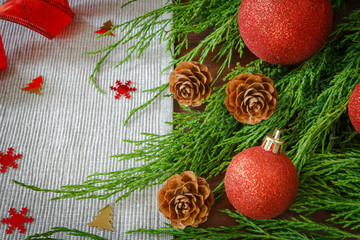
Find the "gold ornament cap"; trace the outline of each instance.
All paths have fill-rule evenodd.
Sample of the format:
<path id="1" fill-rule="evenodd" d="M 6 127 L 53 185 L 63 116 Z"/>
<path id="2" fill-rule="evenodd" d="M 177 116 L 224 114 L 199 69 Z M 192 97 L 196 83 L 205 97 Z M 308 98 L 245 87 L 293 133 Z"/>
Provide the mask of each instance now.
<path id="1" fill-rule="evenodd" d="M 281 145 L 285 142 L 280 139 L 280 136 L 281 130 L 276 128 L 272 136 L 268 135 L 266 137 L 262 145 L 263 149 L 267 151 L 271 151 L 275 154 L 279 153 L 281 149 Z"/>

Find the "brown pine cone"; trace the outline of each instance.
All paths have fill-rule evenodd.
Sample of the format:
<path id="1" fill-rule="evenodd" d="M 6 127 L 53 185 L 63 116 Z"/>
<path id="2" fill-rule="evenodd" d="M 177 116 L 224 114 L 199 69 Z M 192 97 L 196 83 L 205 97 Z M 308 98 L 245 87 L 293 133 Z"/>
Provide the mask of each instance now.
<path id="1" fill-rule="evenodd" d="M 256 74 L 246 73 L 238 76 L 229 82 L 226 89 L 227 97 L 225 101 L 227 107 L 230 113 L 234 115 L 237 121 L 253 125 L 269 118 L 274 113 L 276 105 L 278 101 L 278 95 L 273 82 L 271 79 L 261 74 Z"/>
<path id="2" fill-rule="evenodd" d="M 201 101 L 207 98 L 211 94 L 212 90 L 210 86 L 212 82 L 212 77 L 206 66 L 200 63 L 192 61 L 188 62 L 181 62 L 170 75 L 169 79 L 170 81 L 170 91 L 173 95 L 173 98 L 177 100 L 179 104 L 186 106 L 190 106 L 194 107 L 202 105 Z"/>
<path id="3" fill-rule="evenodd" d="M 198 177 L 191 171 L 185 171 L 180 175 L 176 174 L 170 177 L 164 184 L 157 194 L 158 206 L 159 210 L 166 218 L 170 220 L 172 225 L 176 228 L 184 230 L 188 226 L 196 227 L 207 220 L 208 215 L 214 200 L 213 194 L 210 189 L 208 184 L 204 178 Z"/>

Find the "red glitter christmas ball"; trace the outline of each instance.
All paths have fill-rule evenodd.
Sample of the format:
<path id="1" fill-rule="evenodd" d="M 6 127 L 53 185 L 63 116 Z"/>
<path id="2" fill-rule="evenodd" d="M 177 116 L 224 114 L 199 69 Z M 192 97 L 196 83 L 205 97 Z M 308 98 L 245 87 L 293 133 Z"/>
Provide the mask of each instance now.
<path id="1" fill-rule="evenodd" d="M 348 108 L 348 112 L 350 119 L 351 122 L 355 129 L 360 133 L 360 82 L 355 88 L 352 93 L 349 100 Z"/>
<path id="2" fill-rule="evenodd" d="M 232 205 L 240 212 L 246 216 L 257 219 L 266 219 L 275 217 L 285 212 L 295 200 L 298 188 L 298 177 L 296 169 L 290 159 L 285 154 L 273 153 L 279 150 L 279 143 L 283 143 L 278 138 L 276 139 L 267 136 L 267 140 L 265 140 L 263 146 L 252 147 L 243 151 L 234 157 L 227 170 L 225 176 L 225 188 L 227 196 Z M 275 140 L 275 147 L 272 141 Z"/>
<path id="3" fill-rule="evenodd" d="M 332 27 L 333 12 L 330 0 L 266 0 L 243 0 L 240 6 L 238 20 L 241 37 L 248 48 L 258 57 L 270 63 L 285 65 L 298 63 L 307 59 L 314 55 L 325 43 Z"/>

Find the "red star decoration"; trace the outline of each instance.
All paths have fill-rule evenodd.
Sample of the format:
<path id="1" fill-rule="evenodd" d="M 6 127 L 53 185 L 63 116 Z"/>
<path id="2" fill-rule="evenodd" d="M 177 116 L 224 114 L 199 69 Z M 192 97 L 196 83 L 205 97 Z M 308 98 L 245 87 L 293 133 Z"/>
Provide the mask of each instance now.
<path id="1" fill-rule="evenodd" d="M 116 87 L 111 86 L 110 89 L 116 91 L 117 93 L 115 97 L 115 99 L 119 99 L 123 94 L 128 100 L 131 97 L 129 92 L 133 92 L 137 90 L 135 87 L 131 87 L 129 86 L 133 83 L 129 80 L 125 82 L 127 83 L 123 84 L 121 81 L 117 80 L 116 83 Z"/>
<path id="2" fill-rule="evenodd" d="M 6 172 L 8 166 L 13 167 L 11 168 L 15 169 L 19 166 L 15 163 L 15 160 L 19 159 L 23 156 L 20 154 L 18 154 L 14 155 L 14 149 L 12 148 L 8 148 L 8 150 L 6 154 L 5 154 L 0 151 L 0 165 L 2 165 L 0 171 L 2 173 Z"/>
<path id="3" fill-rule="evenodd" d="M 8 224 L 10 225 L 7 230 L 6 229 L 7 234 L 11 234 L 17 227 L 19 231 L 19 233 L 24 233 L 26 232 L 26 228 L 24 227 L 24 223 L 30 223 L 35 220 L 30 216 L 31 217 L 25 217 L 28 211 L 27 207 L 24 207 L 18 214 L 15 208 L 10 208 L 9 212 L 11 217 L 9 218 L 3 218 L 1 221 L 2 224 Z"/>

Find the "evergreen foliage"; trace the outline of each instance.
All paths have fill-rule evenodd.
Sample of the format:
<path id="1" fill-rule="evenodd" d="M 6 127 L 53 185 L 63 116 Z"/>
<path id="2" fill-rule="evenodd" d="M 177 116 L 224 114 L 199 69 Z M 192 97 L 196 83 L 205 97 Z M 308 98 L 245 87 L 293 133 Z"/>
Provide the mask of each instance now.
<path id="1" fill-rule="evenodd" d="M 302 171 L 299 186 L 300 186 L 297 198 L 291 209 L 295 211 L 310 214 L 320 210 L 328 211 L 332 214 L 328 221 L 357 231 L 360 227 L 360 148 L 359 140 L 357 144 L 350 148 L 337 149 L 334 153 L 314 154 L 309 163 L 305 165 Z"/>
<path id="2" fill-rule="evenodd" d="M 360 80 L 360 8 L 352 13 L 347 22 L 338 26 L 322 49 L 310 59 L 297 66 L 279 66 L 266 63 L 261 60 L 256 60 L 246 67 L 237 66 L 224 80 L 231 79 L 237 75 L 246 72 L 261 73 L 273 79 L 279 94 L 277 109 L 271 118 L 253 126 L 239 124 L 228 111 L 224 103 L 226 95 L 224 86 L 218 89 L 205 101 L 207 105 L 203 113 L 186 108 L 189 113 L 174 113 L 173 128 L 171 133 L 164 135 L 145 133 L 148 139 L 140 141 L 126 141 L 139 146 L 133 153 L 112 156 L 120 161 L 133 159 L 143 162 L 142 166 L 119 171 L 104 173 L 94 173 L 82 184 L 65 186 L 57 190 L 43 189 L 15 181 L 19 185 L 38 191 L 61 193 L 56 199 L 71 198 L 94 198 L 105 199 L 113 195 L 118 196 L 118 200 L 128 196 L 131 192 L 164 182 L 171 175 L 192 169 L 197 175 L 215 176 L 225 171 L 234 154 L 252 146 L 259 145 L 265 134 L 272 132 L 276 127 L 284 130 L 283 138 L 286 143 L 284 149 L 297 168 L 300 178 L 299 194 L 291 210 L 306 215 L 321 210 L 332 212 L 327 225 L 317 223 L 303 216 L 287 219 L 251 220 L 238 213 L 226 212 L 238 222 L 236 226 L 204 229 L 187 228 L 182 231 L 169 226 L 158 230 L 140 229 L 132 232 L 147 232 L 153 234 L 167 233 L 182 239 L 230 239 L 240 237 L 247 239 L 263 238 L 274 239 L 333 239 L 360 238 L 359 236 L 332 226 L 336 224 L 354 230 L 360 229 L 360 134 L 353 129 L 346 113 L 349 96 Z M 198 33 L 215 24 L 213 36 L 208 39 L 214 45 L 208 43 L 193 51 L 178 61 L 191 60 L 195 53 L 202 53 L 202 60 L 214 46 L 230 44 L 232 30 L 223 28 L 233 15 L 231 4 L 238 6 L 240 1 L 190 0 L 183 3 L 176 1 L 170 2 L 165 6 L 131 22 L 116 27 L 146 27 L 143 21 L 149 18 L 147 24 L 152 26 L 168 22 L 159 19 L 162 14 L 174 11 L 174 23 L 171 31 L 166 36 L 155 28 L 147 30 L 149 35 L 131 35 L 131 30 L 127 35 L 129 39 L 144 39 L 135 47 L 130 49 L 129 56 L 134 52 L 141 53 L 155 36 L 169 40 L 170 48 L 176 40 L 181 39 L 180 45 L 175 51 L 175 57 L 187 43 L 187 34 L 194 31 Z M 224 190 L 221 183 L 215 193 L 219 200 Z M 341 7 L 345 0 L 332 0 L 334 7 Z M 240 44 L 231 46 L 241 53 L 242 43 L 240 39 Z M 223 56 L 230 59 L 232 54 L 224 50 Z M 179 16 L 187 16 L 183 25 Z M 162 91 L 166 85 L 153 90 Z M 218 14 L 215 19 L 215 13 L 210 9 L 216 9 Z M 106 51 L 110 52 L 114 46 L 110 46 Z"/>
<path id="3" fill-rule="evenodd" d="M 304 240 L 343 239 L 360 239 L 360 236 L 339 229 L 328 225 L 317 223 L 305 217 L 301 216 L 299 218 L 283 219 L 279 219 L 257 220 L 248 218 L 237 212 L 234 213 L 228 210 L 222 211 L 228 213 L 230 217 L 234 218 L 238 224 L 230 227 L 208 228 L 198 228 L 188 227 L 184 230 L 177 229 L 168 224 L 164 227 L 156 230 L 154 229 L 140 229 L 126 233 L 130 233 L 145 232 L 151 234 L 160 234 L 165 233 L 175 237 L 178 239 L 217 240 L 240 239 L 248 240 L 257 239 L 293 240 Z"/>
<path id="4" fill-rule="evenodd" d="M 244 45 L 238 31 L 237 22 L 237 12 L 242 0 L 230 0 L 226 1 L 208 0 L 192 0 L 187 1 L 175 0 L 169 1 L 161 8 L 154 10 L 127 22 L 114 26 L 106 35 L 115 30 L 125 32 L 121 39 L 116 41 L 106 48 L 87 53 L 94 54 L 104 53 L 97 63 L 93 72 L 90 77 L 90 80 L 99 91 L 104 92 L 96 85 L 95 76 L 100 69 L 101 65 L 112 51 L 122 44 L 133 43 L 131 47 L 128 48 L 126 57 L 120 60 L 116 67 L 129 60 L 134 53 L 138 58 L 148 48 L 151 42 L 155 40 L 167 42 L 167 51 L 171 52 L 174 60 L 169 64 L 168 69 L 175 64 L 184 61 L 188 61 L 199 55 L 201 56 L 198 62 L 202 62 L 207 57 L 208 53 L 214 51 L 216 47 L 220 47 L 214 59 L 215 60 L 225 59 L 219 71 L 220 74 L 226 66 L 230 64 L 234 51 L 241 55 Z M 188 35 L 191 33 L 201 33 L 210 28 L 212 28 L 212 32 L 197 46 L 184 56 L 177 58 L 183 50 L 188 48 Z M 122 6 L 123 7 L 138 0 L 132 0 Z M 176 42 L 179 44 L 174 48 Z"/>
<path id="5" fill-rule="evenodd" d="M 152 11 L 121 24 L 115 26 L 106 33 L 99 36 L 100 37 L 107 35 L 116 30 L 126 33 L 120 38 L 106 48 L 86 53 L 91 55 L 98 54 L 104 54 L 96 64 L 94 70 L 90 76 L 90 80 L 99 91 L 105 93 L 96 85 L 95 76 L 102 64 L 111 53 L 120 45 L 129 43 L 133 44 L 127 50 L 127 54 L 124 59 L 119 60 L 117 67 L 130 59 L 134 53 L 138 59 L 144 51 L 148 48 L 152 41 L 157 40 L 161 43 L 163 41 L 167 41 L 167 49 L 172 55 L 173 61 L 169 63 L 168 69 L 180 62 L 185 61 L 189 61 L 200 55 L 200 57 L 198 61 L 202 63 L 206 58 L 210 52 L 218 52 L 213 59 L 215 61 L 224 61 L 218 71 L 218 76 L 222 73 L 225 68 L 230 65 L 233 54 L 238 54 L 242 56 L 244 45 L 238 30 L 238 9 L 242 0 L 229 0 L 225 1 L 211 0 L 190 0 L 186 1 L 178 0 L 169 1 L 162 7 Z M 200 42 L 199 45 L 189 51 L 186 55 L 179 57 L 180 53 L 188 48 L 188 37 L 190 33 L 199 34 L 210 29 L 211 30 L 207 37 Z M 331 0 L 334 9 L 339 9 L 344 7 L 346 0 Z M 130 0 L 121 6 L 123 8 L 132 3 L 139 0 Z"/>
<path id="6" fill-rule="evenodd" d="M 71 229 L 64 227 L 55 227 L 50 230 L 50 231 L 40 234 L 35 234 L 27 237 L 25 240 L 38 240 L 47 239 L 60 240 L 64 238 L 55 238 L 51 237 L 55 234 L 60 233 L 65 233 L 69 236 L 74 236 L 91 239 L 98 240 L 108 240 L 105 238 L 101 237 L 94 234 L 89 233 L 75 229 Z"/>

